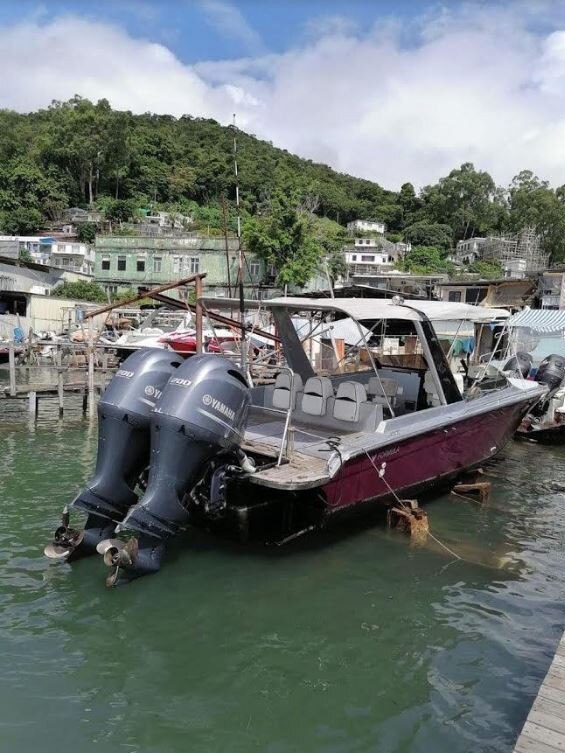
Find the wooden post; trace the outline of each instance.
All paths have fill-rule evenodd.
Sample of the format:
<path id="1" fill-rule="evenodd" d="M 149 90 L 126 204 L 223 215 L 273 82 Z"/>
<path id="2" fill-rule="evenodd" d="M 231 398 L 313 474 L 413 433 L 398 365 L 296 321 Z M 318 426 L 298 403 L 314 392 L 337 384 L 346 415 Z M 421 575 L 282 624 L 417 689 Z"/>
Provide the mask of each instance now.
<path id="1" fill-rule="evenodd" d="M 203 351 L 203 343 L 202 320 L 202 306 L 199 299 L 202 297 L 202 278 L 198 275 L 195 280 L 196 306 L 196 352 L 200 355 Z"/>
<path id="2" fill-rule="evenodd" d="M 64 385 L 63 378 L 62 355 L 62 350 L 60 342 L 56 349 L 56 356 L 57 378 L 58 400 L 59 416 L 62 417 L 64 410 Z"/>
<path id="3" fill-rule="evenodd" d="M 16 381 L 15 362 L 15 358 L 14 343 L 12 340 L 9 344 L 9 382 L 10 396 L 16 396 Z"/>
<path id="4" fill-rule="evenodd" d="M 94 378 L 94 353 L 92 329 L 91 328 L 89 337 L 88 358 L 88 403 L 89 415 L 93 416 L 95 412 L 95 401 Z"/>

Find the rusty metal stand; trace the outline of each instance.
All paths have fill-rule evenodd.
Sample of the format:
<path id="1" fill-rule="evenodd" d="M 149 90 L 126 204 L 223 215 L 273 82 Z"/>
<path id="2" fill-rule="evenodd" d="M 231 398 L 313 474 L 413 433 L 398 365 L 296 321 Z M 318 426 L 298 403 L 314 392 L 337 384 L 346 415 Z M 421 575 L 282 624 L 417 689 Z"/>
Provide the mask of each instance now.
<path id="1" fill-rule="evenodd" d="M 429 522 L 427 513 L 418 506 L 417 500 L 400 500 L 400 504 L 390 508 L 387 513 L 387 524 L 389 528 L 392 528 L 409 535 L 412 541 L 417 543 L 424 542 L 427 538 L 429 531 Z"/>
<path id="2" fill-rule="evenodd" d="M 454 485 L 450 493 L 452 495 L 463 499 L 467 501 L 472 501 L 481 505 L 489 504 L 492 485 L 490 481 L 479 480 L 483 475 L 482 469 L 479 469 L 474 477 L 467 480 L 461 481 Z"/>

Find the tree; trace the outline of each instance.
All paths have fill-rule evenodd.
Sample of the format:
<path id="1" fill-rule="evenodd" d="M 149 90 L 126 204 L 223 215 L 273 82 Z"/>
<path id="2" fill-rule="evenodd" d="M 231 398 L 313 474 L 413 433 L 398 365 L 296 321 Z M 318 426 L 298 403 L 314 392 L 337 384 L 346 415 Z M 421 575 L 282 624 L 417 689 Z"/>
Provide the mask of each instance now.
<path id="1" fill-rule="evenodd" d="M 9 235 L 30 235 L 37 231 L 43 223 L 43 217 L 41 213 L 38 209 L 25 207 L 19 207 L 10 212 L 4 212 L 0 213 L 0 226 L 3 232 Z"/>
<path id="2" fill-rule="evenodd" d="M 323 246 L 315 239 L 313 224 L 307 214 L 296 209 L 296 204 L 284 199 L 278 199 L 268 215 L 249 218 L 244 226 L 243 238 L 246 249 L 277 268 L 277 280 L 279 285 L 295 285 L 302 288 L 318 271 L 320 262 L 323 255 Z"/>
<path id="3" fill-rule="evenodd" d="M 446 252 L 451 246 L 452 242 L 452 229 L 449 225 L 438 223 L 430 223 L 426 221 L 419 221 L 404 229 L 404 240 L 416 246 L 433 246 Z"/>
<path id="4" fill-rule="evenodd" d="M 135 213 L 136 209 L 135 203 L 127 200 L 116 199 L 109 202 L 107 204 L 104 211 L 106 218 L 112 220 L 120 222 L 126 222 L 131 220 Z"/>
<path id="5" fill-rule="evenodd" d="M 107 297 L 103 287 L 92 281 L 81 281 L 71 282 L 65 281 L 54 288 L 51 293 L 53 296 L 91 302 L 103 302 L 107 301 Z"/>
<path id="6" fill-rule="evenodd" d="M 468 271 L 474 273 L 479 274 L 481 279 L 498 279 L 504 277 L 504 272 L 502 266 L 496 262 L 479 260 L 476 260 L 469 266 Z"/>
<path id="7" fill-rule="evenodd" d="M 430 274 L 443 272 L 448 273 L 453 272 L 453 265 L 443 257 L 440 249 L 435 247 L 427 246 L 414 246 L 410 251 L 406 253 L 402 261 L 399 265 L 406 271 L 417 274 Z"/>
<path id="8" fill-rule="evenodd" d="M 486 171 L 477 171 L 472 163 L 463 163 L 460 168 L 452 171 L 435 185 L 425 187 L 421 193 L 424 209 L 432 222 L 449 224 L 453 231 L 453 240 L 465 239 L 482 233 L 491 228 L 496 213 L 495 202 L 498 198 L 496 186 L 491 176 Z"/>
<path id="9" fill-rule="evenodd" d="M 328 273 L 332 284 L 341 277 L 345 276 L 347 269 L 345 258 L 344 248 L 349 239 L 344 227 L 333 221 L 327 218 L 318 218 L 311 215 L 312 230 L 315 240 L 321 248 L 323 269 L 323 273 Z"/>
<path id="10" fill-rule="evenodd" d="M 565 259 L 565 191 L 563 187 L 553 190 L 546 181 L 542 181 L 529 170 L 524 170 L 514 177 L 508 192 L 509 196 L 509 226 L 511 230 L 518 232 L 526 227 L 533 227 L 541 237 L 544 250 L 551 255 L 552 261 L 557 262 Z"/>
<path id="11" fill-rule="evenodd" d="M 97 225 L 94 223 L 90 223 L 82 223 L 77 226 L 77 237 L 79 241 L 84 243 L 93 244 L 95 240 L 97 232 Z"/>

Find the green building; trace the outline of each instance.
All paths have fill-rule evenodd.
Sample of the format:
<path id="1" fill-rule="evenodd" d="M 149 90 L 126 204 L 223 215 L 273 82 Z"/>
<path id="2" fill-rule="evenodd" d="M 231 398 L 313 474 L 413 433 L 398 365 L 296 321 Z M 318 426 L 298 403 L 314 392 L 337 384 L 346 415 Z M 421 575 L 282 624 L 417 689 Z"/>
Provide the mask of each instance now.
<path id="1" fill-rule="evenodd" d="M 95 280 L 110 292 L 115 293 L 120 288 L 142 285 L 157 286 L 199 273 L 205 273 L 204 290 L 208 294 L 224 297 L 228 295 L 228 278 L 233 288 L 238 276 L 238 238 L 228 238 L 228 252 L 226 256 L 226 242 L 224 238 L 189 237 L 108 236 L 97 236 L 95 243 Z M 246 253 L 244 271 L 245 296 L 257 298 L 268 298 L 279 293 L 273 286 L 273 271 L 268 269 L 264 261 Z"/>

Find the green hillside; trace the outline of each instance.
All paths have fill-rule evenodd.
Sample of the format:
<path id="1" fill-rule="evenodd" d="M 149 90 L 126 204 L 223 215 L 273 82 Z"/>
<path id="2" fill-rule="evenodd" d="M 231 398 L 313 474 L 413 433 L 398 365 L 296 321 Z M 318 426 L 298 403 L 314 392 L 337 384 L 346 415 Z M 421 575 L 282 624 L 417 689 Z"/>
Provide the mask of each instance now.
<path id="1" fill-rule="evenodd" d="M 113 110 L 105 99 L 95 104 L 76 96 L 67 102 L 54 102 L 49 108 L 28 114 L 0 110 L 0 231 L 4 233 L 29 233 L 42 227 L 65 207 L 97 205 L 110 217 L 125 219 L 143 207 L 168 209 L 192 215 L 199 226 L 213 232 L 222 228 L 221 195 L 225 195 L 232 228 L 235 188 L 232 155 L 233 130 L 209 119 L 148 114 L 140 115 Z M 406 239 L 421 250 L 411 266 L 418 268 L 445 266 L 445 256 L 459 239 L 494 232 L 511 232 L 533 224 L 542 235 L 544 245 L 555 261 L 565 259 L 565 187 L 554 189 L 528 171 L 520 172 L 508 187 L 497 187 L 491 176 L 467 163 L 417 194 L 408 181 L 399 192 L 387 191 L 376 183 L 337 172 L 329 167 L 299 157 L 238 130 L 238 159 L 244 221 L 254 223 L 253 235 L 293 231 L 296 237 L 339 237 L 335 226 L 356 218 L 385 220 L 391 240 Z M 296 220 L 308 216 L 309 232 L 295 230 Z M 293 241 L 280 240 L 287 253 Z M 274 243 L 268 252 L 276 257 L 278 245 Z"/>

